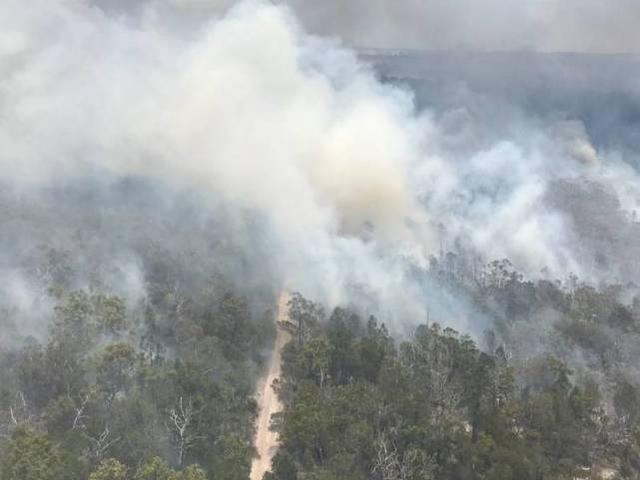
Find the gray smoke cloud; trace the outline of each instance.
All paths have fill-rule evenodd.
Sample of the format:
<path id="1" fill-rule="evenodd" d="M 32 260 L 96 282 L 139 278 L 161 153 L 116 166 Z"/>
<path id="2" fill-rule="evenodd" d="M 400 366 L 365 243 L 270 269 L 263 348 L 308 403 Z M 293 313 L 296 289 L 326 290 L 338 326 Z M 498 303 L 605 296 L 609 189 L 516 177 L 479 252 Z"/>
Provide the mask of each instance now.
<path id="1" fill-rule="evenodd" d="M 429 255 L 461 243 L 489 259 L 508 257 L 527 274 L 563 277 L 574 271 L 587 279 L 601 277 L 586 260 L 594 252 L 576 252 L 577 232 L 567 214 L 546 201 L 551 185 L 558 181 L 592 177 L 608 186 L 629 216 L 640 200 L 637 175 L 611 152 L 598 152 L 579 121 L 540 122 L 520 113 L 513 115 L 510 129 L 497 138 L 487 137 L 473 111 L 473 95 L 465 107 L 438 114 L 417 110 L 410 90 L 380 83 L 370 68 L 335 42 L 306 34 L 290 9 L 256 0 L 235 5 L 217 4 L 224 12 L 193 23 L 171 14 L 186 11 L 198 18 L 211 7 L 207 2 L 148 2 L 122 8 L 72 0 L 35 0 L 27 6 L 20 0 L 5 0 L 0 7 L 0 162 L 3 182 L 24 193 L 46 186 L 109 175 L 141 177 L 203 194 L 203 209 L 252 212 L 265 221 L 257 236 L 242 243 L 242 249 L 256 249 L 273 259 L 279 283 L 333 304 L 363 301 L 394 307 L 394 315 L 417 322 L 425 319 L 429 308 L 458 320 L 460 329 L 475 316 L 459 301 L 457 306 L 433 286 L 415 281 L 407 266 L 427 267 Z M 229 228 L 247 232 L 237 216 Z M 403 15 L 419 20 L 408 5 Z M 371 4 L 374 17 L 384 4 Z M 442 3 L 441 10 L 449 16 L 451 8 Z M 127 277 L 134 283 L 140 275 L 134 272 Z M 622 191 L 618 179 L 626 178 Z"/>

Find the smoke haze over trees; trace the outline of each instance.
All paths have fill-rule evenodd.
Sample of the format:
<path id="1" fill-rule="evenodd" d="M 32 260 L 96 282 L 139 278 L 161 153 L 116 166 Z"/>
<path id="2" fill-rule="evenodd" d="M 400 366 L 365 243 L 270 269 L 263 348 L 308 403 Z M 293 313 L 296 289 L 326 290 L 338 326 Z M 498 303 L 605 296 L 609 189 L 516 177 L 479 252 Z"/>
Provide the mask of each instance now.
<path id="1" fill-rule="evenodd" d="M 640 68 L 637 2 L 559 1 L 414 2 L 202 1 L 4 0 L 0 12 L 0 479 L 244 479 L 253 454 L 254 388 L 274 339 L 273 310 L 280 291 L 295 290 L 292 317 L 312 309 L 287 348 L 280 391 L 286 411 L 273 422 L 284 440 L 273 479 L 566 478 L 613 473 L 621 478 L 639 478 L 640 232 Z M 372 402 L 352 410 L 362 396 Z"/>

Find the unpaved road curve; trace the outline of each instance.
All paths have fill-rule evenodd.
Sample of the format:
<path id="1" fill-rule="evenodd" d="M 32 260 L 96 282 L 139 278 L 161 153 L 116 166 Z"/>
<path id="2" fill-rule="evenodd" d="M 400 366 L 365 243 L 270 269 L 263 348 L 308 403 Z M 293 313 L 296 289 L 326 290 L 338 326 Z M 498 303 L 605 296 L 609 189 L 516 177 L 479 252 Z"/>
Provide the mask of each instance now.
<path id="1" fill-rule="evenodd" d="M 282 405 L 272 387 L 273 381 L 279 377 L 281 372 L 281 351 L 291 337 L 289 333 L 282 328 L 277 326 L 277 334 L 273 351 L 265 374 L 258 383 L 256 395 L 258 403 L 259 412 L 256 422 L 256 428 L 255 447 L 259 456 L 252 461 L 250 480 L 262 480 L 264 474 L 270 470 L 272 459 L 278 446 L 278 438 L 277 433 L 270 431 L 269 427 L 272 414 L 282 411 Z M 287 304 L 289 297 L 287 293 L 282 293 L 279 298 L 277 313 L 275 317 L 276 321 L 288 321 L 288 308 Z"/>

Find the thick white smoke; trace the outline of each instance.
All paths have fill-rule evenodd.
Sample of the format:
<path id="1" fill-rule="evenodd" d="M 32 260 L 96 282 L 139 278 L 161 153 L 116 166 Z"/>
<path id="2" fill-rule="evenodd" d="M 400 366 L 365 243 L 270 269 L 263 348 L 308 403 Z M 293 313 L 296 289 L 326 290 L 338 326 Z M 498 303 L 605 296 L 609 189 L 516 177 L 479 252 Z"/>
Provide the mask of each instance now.
<path id="1" fill-rule="evenodd" d="M 553 276 L 581 271 L 581 261 L 573 255 L 571 229 L 560 213 L 548 209 L 543 201 L 550 180 L 600 169 L 596 153 L 581 129 L 570 124 L 540 129 L 523 120 L 523 131 L 509 139 L 481 147 L 468 156 L 450 154 L 451 137 L 474 128 L 472 119 L 464 119 L 453 127 L 433 121 L 427 113 L 416 113 L 409 93 L 383 85 L 353 55 L 331 43 L 304 33 L 286 8 L 250 0 L 190 31 L 167 20 L 164 8 L 147 8 L 143 16 L 111 15 L 81 0 L 4 0 L 0 6 L 0 165 L 3 181 L 25 187 L 102 172 L 153 177 L 167 183 L 208 192 L 223 205 L 256 212 L 267 218 L 275 256 L 285 283 L 333 303 L 349 300 L 354 287 L 384 304 L 400 305 L 401 315 L 421 319 L 430 300 L 407 274 L 407 263 L 425 265 L 427 256 L 459 239 L 491 258 L 510 257 L 520 269 L 535 274 L 545 267 Z"/>

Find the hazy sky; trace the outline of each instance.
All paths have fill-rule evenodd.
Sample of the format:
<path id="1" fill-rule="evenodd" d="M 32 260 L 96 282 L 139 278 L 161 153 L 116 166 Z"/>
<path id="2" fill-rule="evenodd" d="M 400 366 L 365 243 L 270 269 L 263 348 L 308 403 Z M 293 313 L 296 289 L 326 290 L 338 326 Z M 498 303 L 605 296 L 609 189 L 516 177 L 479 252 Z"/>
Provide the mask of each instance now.
<path id="1" fill-rule="evenodd" d="M 556 51 L 619 52 L 640 51 L 640 1 L 636 0 L 395 0 L 331 0 L 320 2 L 305 0 L 289 0 L 309 27 L 325 33 L 336 33 L 351 43 L 367 46 L 442 49 L 458 48 L 465 49 L 499 50 L 528 49 Z"/>
<path id="2" fill-rule="evenodd" d="M 338 37 L 348 44 L 362 47 L 483 50 L 521 50 L 593 52 L 606 53 L 640 53 L 640 0 L 365 0 L 272 0 L 290 5 L 307 28 L 315 33 Z M 200 17 L 207 13 L 220 11 L 233 4 L 236 0 L 93 0 L 105 8 L 112 9 L 125 5 L 143 5 L 171 9 Z"/>

